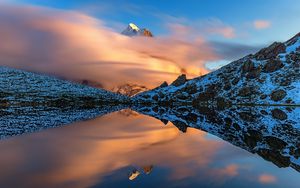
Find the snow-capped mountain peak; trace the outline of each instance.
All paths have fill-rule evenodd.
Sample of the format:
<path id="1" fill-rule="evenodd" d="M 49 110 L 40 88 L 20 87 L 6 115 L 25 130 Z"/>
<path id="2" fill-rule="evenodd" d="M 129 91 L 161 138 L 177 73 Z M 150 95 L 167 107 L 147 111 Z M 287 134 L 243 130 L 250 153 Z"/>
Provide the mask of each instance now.
<path id="1" fill-rule="evenodd" d="M 129 23 L 129 24 L 125 30 L 121 32 L 121 34 L 132 37 L 133 36 L 140 36 L 153 37 L 153 34 L 149 30 L 144 28 L 142 29 L 141 29 L 136 25 L 133 23 Z"/>
<path id="2" fill-rule="evenodd" d="M 134 23 L 130 23 L 129 26 L 132 30 L 140 31 L 138 30 L 140 30 L 138 26 L 137 27 Z"/>

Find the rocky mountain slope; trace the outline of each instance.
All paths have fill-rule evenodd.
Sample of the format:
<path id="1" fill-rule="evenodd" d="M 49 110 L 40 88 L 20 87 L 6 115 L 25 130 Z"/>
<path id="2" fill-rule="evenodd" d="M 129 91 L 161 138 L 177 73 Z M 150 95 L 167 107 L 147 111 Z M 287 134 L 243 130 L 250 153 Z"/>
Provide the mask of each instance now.
<path id="1" fill-rule="evenodd" d="M 132 23 L 130 23 L 125 30 L 121 32 L 121 34 L 132 37 L 133 36 L 140 36 L 153 37 L 153 34 L 149 30 L 144 28 L 142 29 L 139 28 L 139 27 Z"/>
<path id="2" fill-rule="evenodd" d="M 0 98 L 1 104 L 6 103 L 13 104 L 20 103 L 53 103 L 58 100 L 62 102 L 60 103 L 63 105 L 69 102 L 78 102 L 78 105 L 81 104 L 80 101 L 84 101 L 84 99 L 98 103 L 125 103 L 130 100 L 128 97 L 101 89 L 97 89 L 79 84 L 77 84 L 66 81 L 43 75 L 36 74 L 15 69 L 3 67 L 0 67 Z"/>
<path id="3" fill-rule="evenodd" d="M 284 43 L 275 42 L 270 46 L 261 50 L 257 53 L 253 55 L 252 54 L 231 63 L 215 71 L 203 76 L 191 80 L 187 80 L 185 75 L 181 75 L 171 84 L 164 83 L 160 86 L 150 91 L 144 92 L 135 96 L 134 99 L 136 103 L 155 103 L 168 105 L 178 103 L 186 103 L 198 106 L 203 103 L 208 104 L 247 104 L 300 105 L 300 33 Z"/>

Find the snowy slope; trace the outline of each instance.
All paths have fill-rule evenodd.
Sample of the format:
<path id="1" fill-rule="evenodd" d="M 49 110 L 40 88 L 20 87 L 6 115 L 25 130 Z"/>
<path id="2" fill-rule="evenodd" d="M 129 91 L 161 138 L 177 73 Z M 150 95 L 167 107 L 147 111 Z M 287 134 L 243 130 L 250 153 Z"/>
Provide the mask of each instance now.
<path id="1" fill-rule="evenodd" d="M 140 113 L 154 117 L 161 120 L 166 125 L 169 121 L 180 130 L 184 132 L 190 127 L 200 129 L 216 136 L 234 145 L 244 149 L 252 153 L 256 153 L 266 160 L 270 161 L 279 167 L 291 167 L 300 172 L 300 151 L 299 147 L 300 143 L 300 107 L 295 108 L 293 107 L 288 108 L 284 107 L 256 107 L 234 106 L 230 108 L 218 109 L 203 107 L 199 108 L 195 108 L 192 106 L 179 106 L 170 108 L 161 106 L 145 106 L 142 105 L 133 107 L 134 110 Z"/>
<path id="2" fill-rule="evenodd" d="M 125 103 L 130 100 L 128 97 L 118 94 L 113 93 L 102 89 L 97 89 L 90 87 L 61 80 L 51 77 L 43 75 L 36 74 L 15 69 L 8 68 L 4 67 L 0 67 L 0 100 L 9 102 L 10 104 L 26 102 L 34 102 L 38 103 L 41 102 L 43 103 L 56 100 L 69 101 L 67 100 L 77 99 L 79 103 L 81 101 L 79 99 L 84 100 L 83 98 L 90 99 L 100 102 L 123 102 Z"/>
<path id="3" fill-rule="evenodd" d="M 171 104 L 180 102 L 191 103 L 197 106 L 202 103 L 220 103 L 243 104 L 247 103 L 256 104 L 289 104 L 300 105 L 300 33 L 285 43 L 275 43 L 253 55 L 249 55 L 239 60 L 233 62 L 209 74 L 190 80 L 186 80 L 184 75 L 181 76 L 170 85 L 165 84 L 153 90 L 136 95 L 134 99 L 137 103 L 150 103 Z"/>

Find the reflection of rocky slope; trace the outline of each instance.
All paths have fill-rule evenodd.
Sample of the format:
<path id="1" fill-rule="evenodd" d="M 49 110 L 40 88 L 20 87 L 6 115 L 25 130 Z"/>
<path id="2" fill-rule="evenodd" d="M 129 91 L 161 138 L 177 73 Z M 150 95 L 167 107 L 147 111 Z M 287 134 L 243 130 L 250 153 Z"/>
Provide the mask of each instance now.
<path id="1" fill-rule="evenodd" d="M 285 43 L 275 43 L 253 55 L 249 55 L 239 60 L 233 62 L 209 74 L 187 81 L 184 75 L 181 76 L 170 85 L 164 84 L 159 88 L 136 95 L 135 100 L 141 103 L 164 103 L 185 102 L 192 103 L 197 105 L 202 102 L 209 101 L 227 102 L 236 104 L 240 103 L 271 104 L 300 104 L 300 33 Z"/>
<path id="2" fill-rule="evenodd" d="M 24 106 L 15 105 L 7 106 L 0 106 L 0 112 L 1 116 L 0 121 L 0 139 L 7 138 L 13 136 L 40 131 L 46 129 L 61 126 L 72 123 L 78 121 L 95 118 L 112 112 L 120 110 L 127 107 L 120 105 L 102 105 L 101 104 L 92 107 L 87 105 L 85 106 L 81 106 L 73 105 L 69 106 L 43 105 L 36 105 L 32 106 L 28 105 Z"/>
<path id="3" fill-rule="evenodd" d="M 192 107 L 179 107 L 167 108 L 155 106 L 153 107 L 141 107 L 143 106 L 133 109 L 139 112 L 159 119 L 166 124 L 169 120 L 182 131 L 185 132 L 188 126 L 203 130 L 209 133 L 217 136 L 227 141 L 252 153 L 256 153 L 265 159 L 272 162 L 279 167 L 291 167 L 300 172 L 300 108 L 291 108 L 287 107 L 283 108 L 277 107 L 259 107 L 255 108 L 247 107 L 235 107 L 219 110 L 203 107 L 196 109 Z"/>

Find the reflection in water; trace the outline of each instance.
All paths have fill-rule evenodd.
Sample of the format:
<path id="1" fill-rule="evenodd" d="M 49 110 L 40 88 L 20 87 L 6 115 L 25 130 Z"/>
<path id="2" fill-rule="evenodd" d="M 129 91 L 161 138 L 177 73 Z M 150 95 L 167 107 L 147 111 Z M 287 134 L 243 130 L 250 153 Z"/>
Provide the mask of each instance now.
<path id="1" fill-rule="evenodd" d="M 268 108 L 257 108 L 235 107 L 223 110 L 204 109 L 196 109 L 185 107 L 167 109 L 156 107 L 132 107 L 135 111 L 156 117 L 160 120 L 138 114 L 129 110 L 124 110 L 87 121 L 73 123 L 73 125 L 7 139 L 0 141 L 0 154 L 0 187 L 117 187 L 121 185 L 125 187 L 189 187 L 193 186 L 204 187 L 264 187 L 268 185 L 274 187 L 297 187 L 299 183 L 299 173 L 292 168 L 299 170 L 299 116 L 299 109 L 293 108 L 289 109 L 276 107 Z M 274 109 L 278 109 L 286 114 L 286 119 L 275 119 Z M 211 135 L 215 135 L 228 142 L 223 141 Z M 265 162 L 261 157 L 272 162 L 272 163 Z M 250 153 L 257 153 L 260 157 Z M 291 168 L 277 168 L 282 167 L 293 167 Z M 178 131 L 177 127 L 184 132 Z"/>
<path id="2" fill-rule="evenodd" d="M 64 101 L 62 106 L 59 101 L 59 105 L 55 104 L 47 105 L 40 104 L 34 105 L 2 105 L 2 101 L 0 101 L 0 139 L 8 138 L 9 137 L 39 131 L 44 129 L 56 127 L 72 123 L 72 122 L 89 119 L 104 115 L 125 108 L 123 105 L 117 105 L 113 106 L 100 104 L 90 106 L 88 103 L 81 105 L 77 103 L 72 105 Z"/>
<path id="3" fill-rule="evenodd" d="M 163 122 L 170 121 L 183 132 L 186 132 L 187 127 L 191 127 L 203 130 L 239 147 L 244 149 L 252 153 L 256 153 L 266 160 L 270 161 L 279 167 L 291 167 L 300 172 L 300 108 L 290 107 L 258 107 L 254 108 L 250 107 L 235 106 L 227 109 L 214 109 L 205 107 L 199 108 L 195 108 L 187 106 L 183 107 L 184 106 L 169 108 L 155 106 L 153 107 L 142 107 L 138 107 L 135 109 L 141 113 L 155 117 L 162 120 Z"/>
<path id="4" fill-rule="evenodd" d="M 129 178 L 129 180 L 133 180 L 138 177 L 141 173 L 139 170 L 135 169 L 130 173 Z M 153 166 L 151 165 L 149 166 L 145 166 L 142 168 L 144 173 L 147 175 L 151 173 L 153 168 Z"/>

